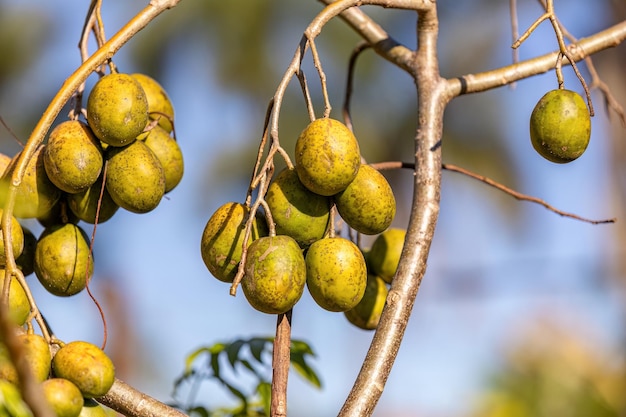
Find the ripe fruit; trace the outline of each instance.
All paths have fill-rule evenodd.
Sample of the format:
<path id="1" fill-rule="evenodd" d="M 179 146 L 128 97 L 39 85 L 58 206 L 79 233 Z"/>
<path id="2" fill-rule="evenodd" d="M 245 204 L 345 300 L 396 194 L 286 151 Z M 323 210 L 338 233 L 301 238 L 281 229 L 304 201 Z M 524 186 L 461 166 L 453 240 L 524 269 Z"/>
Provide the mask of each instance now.
<path id="1" fill-rule="evenodd" d="M 84 404 L 84 399 L 79 389 L 73 383 L 66 379 L 60 378 L 50 378 L 42 383 L 44 397 L 54 412 L 57 417 L 78 417 Z"/>
<path id="2" fill-rule="evenodd" d="M 393 192 L 390 185 L 382 174 L 368 165 L 361 165 L 356 177 L 348 186 L 334 198 L 340 215 L 350 227 L 363 234 L 372 235 L 380 233 L 389 227 L 394 218 L 396 210 L 396 204 Z"/>
<path id="3" fill-rule="evenodd" d="M 35 152 L 27 165 L 23 178 L 19 187 L 17 188 L 16 197 L 13 213 L 17 218 L 35 218 L 43 215 L 49 211 L 59 199 L 61 195 L 61 191 L 50 181 L 45 171 L 43 154 L 46 145 L 41 145 Z M 0 200 L 4 204 L 11 179 L 16 166 L 17 160 L 20 154 L 17 154 L 8 167 L 2 180 L 2 186 L 0 192 Z"/>
<path id="4" fill-rule="evenodd" d="M 106 157 L 108 161 L 106 188 L 115 203 L 126 210 L 136 213 L 146 213 L 156 208 L 160 202 L 165 192 L 165 175 L 162 167 L 155 155 L 143 141 L 136 141 L 124 147 L 111 147 L 107 149 Z"/>
<path id="5" fill-rule="evenodd" d="M 119 207 L 113 200 L 106 188 L 102 191 L 102 175 L 92 186 L 81 192 L 67 195 L 67 204 L 72 214 L 81 220 L 94 225 L 96 218 L 96 212 L 98 215 L 98 223 L 102 223 L 110 219 L 117 211 Z M 98 212 L 98 207 L 101 191 L 102 193 L 102 198 Z"/>
<path id="6" fill-rule="evenodd" d="M 22 326 L 26 321 L 31 311 L 29 302 L 25 291 L 16 278 L 12 276 L 9 291 L 9 302 L 8 300 L 9 316 L 10 320 L 18 326 Z M 5 274 L 5 270 L 0 270 L 0 277 L 2 277 L 1 283 L 4 284 Z"/>
<path id="7" fill-rule="evenodd" d="M 184 165 L 182 152 L 176 140 L 170 136 L 168 132 L 159 126 L 156 126 L 148 132 L 144 140 L 145 144 L 152 150 L 163 168 L 165 177 L 165 193 L 169 192 L 179 184 L 183 176 L 184 170 Z"/>
<path id="8" fill-rule="evenodd" d="M 349 240 L 338 237 L 320 239 L 313 243 L 309 248 L 306 255 L 307 281 L 307 286 L 314 300 L 323 308 L 330 311 L 345 311 L 354 308 L 360 301 L 363 296 L 367 282 L 367 274 L 365 260 L 359 248 Z"/>
<path id="9" fill-rule="evenodd" d="M 303 247 L 307 247 L 315 241 L 321 239 L 326 231 L 328 224 L 330 212 L 330 203 L 329 198 L 312 192 L 302 185 L 295 170 L 286 168 L 277 175 L 268 188 L 265 199 L 270 209 L 273 219 L 276 224 L 276 233 L 291 236 Z"/>
<path id="10" fill-rule="evenodd" d="M 93 398 L 102 396 L 106 394 L 114 383 L 115 377 L 114 365 L 105 352 L 98 347 L 90 343 L 83 341 L 73 341 L 61 347 L 52 360 L 52 366 L 55 376 L 67 379 L 76 385 L 84 397 L 89 398 Z"/>
<path id="11" fill-rule="evenodd" d="M 241 282 L 244 295 L 253 308 L 268 314 L 282 314 L 291 309 L 302 296 L 306 281 L 306 267 L 304 257 L 298 243 L 291 237 L 284 235 L 262 237 L 249 244 L 245 266 L 245 274 Z"/>
<path id="12" fill-rule="evenodd" d="M 174 111 L 173 106 L 167 94 L 161 85 L 154 79 L 144 74 L 136 73 L 130 75 L 140 83 L 146 95 L 148 106 L 149 117 L 154 120 L 158 119 L 158 125 L 165 129 L 168 133 L 172 131 L 172 124 L 170 120 L 174 118 Z"/>
<path id="13" fill-rule="evenodd" d="M 92 399 L 86 398 L 84 400 L 84 404 L 82 409 L 78 417 L 107 417 L 107 413 L 104 407 Z"/>
<path id="14" fill-rule="evenodd" d="M 113 73 L 104 76 L 97 81 L 89 94 L 87 104 L 87 116 L 88 122 L 96 137 L 106 144 L 113 146 L 123 146 L 131 143 L 144 129 L 148 121 L 148 103 L 145 92 L 138 81 L 133 77 L 127 74 Z"/>
<path id="15" fill-rule="evenodd" d="M 58 296 L 71 296 L 83 290 L 93 273 L 93 259 L 89 252 L 89 241 L 84 231 L 78 226 L 71 223 L 56 225 L 45 229 L 39 239 L 35 249 L 35 258 L 34 267 L 36 276 L 44 287 L 51 293 Z"/>
<path id="16" fill-rule="evenodd" d="M 48 378 L 50 372 L 51 362 L 51 355 L 49 345 L 43 337 L 37 334 L 24 334 L 17 336 L 23 350 L 23 357 L 27 362 L 36 381 L 42 382 Z"/>
<path id="17" fill-rule="evenodd" d="M 225 282 L 232 282 L 236 274 L 241 257 L 245 231 L 245 223 L 249 215 L 249 208 L 242 204 L 234 202 L 229 202 L 218 208 L 207 222 L 201 240 L 201 253 L 203 260 L 209 271 L 219 280 Z M 267 226 L 261 216 L 257 215 L 253 222 L 250 237 L 246 245 L 262 236 L 267 236 Z"/>
<path id="18" fill-rule="evenodd" d="M 406 230 L 395 228 L 390 228 L 385 231 L 375 239 L 368 254 L 368 264 L 372 273 L 382 278 L 385 282 L 390 283 L 395 275 L 400 258 L 404 243 L 406 234 Z"/>
<path id="19" fill-rule="evenodd" d="M 367 280 L 367 285 L 362 299 L 355 307 L 349 310 L 344 313 L 349 322 L 358 327 L 365 330 L 372 330 L 376 328 L 379 322 L 381 314 L 385 304 L 388 292 L 385 281 L 374 275 L 369 274 Z"/>
<path id="20" fill-rule="evenodd" d="M 68 193 L 80 192 L 93 184 L 99 176 L 102 169 L 103 160 L 101 147 L 88 125 L 77 120 L 62 122 L 51 132 L 44 153 L 44 166 L 49 179 L 60 189 Z"/>
<path id="21" fill-rule="evenodd" d="M 315 193 L 326 196 L 331 196 L 345 189 L 356 176 L 360 165 L 360 151 L 358 143 L 351 131 L 343 124 L 336 120 L 328 118 L 320 118 L 310 123 L 302 132 L 296 141 L 295 150 L 296 170 L 301 181 L 308 189 Z"/>
<path id="22" fill-rule="evenodd" d="M 530 135 L 532 144 L 535 150 L 547 160 L 557 163 L 565 163 L 573 161 L 582 155 L 589 144 L 591 128 L 591 123 L 589 111 L 582 97 L 574 91 L 562 89 L 548 91 L 538 102 L 531 115 L 530 122 Z"/>
<path id="23" fill-rule="evenodd" d="M 14 258 L 18 257 L 23 252 L 24 244 L 24 235 L 23 230 L 21 226 L 15 217 L 11 216 L 11 245 L 13 253 Z M 6 265 L 6 259 L 4 241 L 3 233 L 0 229 L 0 265 Z M 4 210 L 0 209 L 0 218 L 1 218 Z"/>

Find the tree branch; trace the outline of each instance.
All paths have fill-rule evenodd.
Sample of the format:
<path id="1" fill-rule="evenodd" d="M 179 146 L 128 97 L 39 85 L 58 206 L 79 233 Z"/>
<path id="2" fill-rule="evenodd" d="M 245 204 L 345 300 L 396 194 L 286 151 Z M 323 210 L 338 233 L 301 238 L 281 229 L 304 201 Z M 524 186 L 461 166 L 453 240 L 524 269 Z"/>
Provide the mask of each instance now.
<path id="1" fill-rule="evenodd" d="M 137 390 L 117 378 L 106 396 L 95 399 L 100 403 L 128 417 L 187 417 L 185 414 Z"/>

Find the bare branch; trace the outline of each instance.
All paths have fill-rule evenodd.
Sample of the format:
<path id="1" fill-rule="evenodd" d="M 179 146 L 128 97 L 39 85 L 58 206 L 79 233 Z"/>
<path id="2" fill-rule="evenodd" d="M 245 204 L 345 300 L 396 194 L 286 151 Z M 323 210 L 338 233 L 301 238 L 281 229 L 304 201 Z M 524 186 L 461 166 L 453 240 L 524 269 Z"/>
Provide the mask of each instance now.
<path id="1" fill-rule="evenodd" d="M 137 390 L 117 378 L 112 387 L 106 395 L 95 399 L 100 403 L 128 417 L 187 417 L 185 414 Z"/>

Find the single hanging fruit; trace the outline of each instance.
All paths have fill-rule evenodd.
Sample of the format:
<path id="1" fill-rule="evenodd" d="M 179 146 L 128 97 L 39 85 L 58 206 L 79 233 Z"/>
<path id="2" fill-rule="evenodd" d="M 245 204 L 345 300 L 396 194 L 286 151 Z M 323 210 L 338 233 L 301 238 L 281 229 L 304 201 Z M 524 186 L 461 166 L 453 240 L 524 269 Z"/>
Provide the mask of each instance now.
<path id="1" fill-rule="evenodd" d="M 165 177 L 165 193 L 167 193 L 175 188 L 180 182 L 183 176 L 184 170 L 184 165 L 182 152 L 176 140 L 170 136 L 168 132 L 159 126 L 156 126 L 149 131 L 145 137 L 144 142 L 154 153 L 163 168 Z"/>
<path id="2" fill-rule="evenodd" d="M 42 383 L 44 397 L 54 412 L 57 417 L 78 417 L 82 409 L 84 403 L 84 399 L 79 389 L 73 383 L 66 379 L 60 378 L 50 378 Z"/>

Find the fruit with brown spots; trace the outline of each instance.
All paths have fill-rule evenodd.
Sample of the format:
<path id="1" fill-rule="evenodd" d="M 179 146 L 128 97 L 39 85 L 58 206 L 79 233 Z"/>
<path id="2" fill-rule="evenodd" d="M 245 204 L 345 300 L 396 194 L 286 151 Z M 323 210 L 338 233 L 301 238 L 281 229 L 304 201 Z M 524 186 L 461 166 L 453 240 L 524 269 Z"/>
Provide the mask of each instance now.
<path id="1" fill-rule="evenodd" d="M 388 290 L 385 281 L 381 278 L 374 275 L 368 274 L 367 285 L 362 299 L 356 306 L 344 313 L 348 321 L 357 327 L 366 330 L 372 330 L 376 328 L 378 324 L 387 298 Z"/>
<path id="2" fill-rule="evenodd" d="M 79 389 L 69 380 L 62 378 L 50 378 L 42 383 L 44 397 L 57 417 L 78 417 L 84 404 L 84 399 Z"/>
<path id="3" fill-rule="evenodd" d="M 52 368 L 55 376 L 67 379 L 76 385 L 84 397 L 89 398 L 95 398 L 103 396 L 109 391 L 115 380 L 115 371 L 114 366 L 111 360 L 102 349 L 93 344 L 83 341 L 73 341 L 62 346 L 55 355 L 52 361 Z"/>

